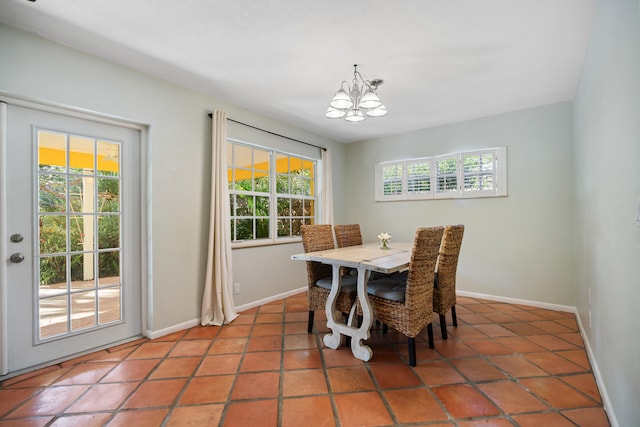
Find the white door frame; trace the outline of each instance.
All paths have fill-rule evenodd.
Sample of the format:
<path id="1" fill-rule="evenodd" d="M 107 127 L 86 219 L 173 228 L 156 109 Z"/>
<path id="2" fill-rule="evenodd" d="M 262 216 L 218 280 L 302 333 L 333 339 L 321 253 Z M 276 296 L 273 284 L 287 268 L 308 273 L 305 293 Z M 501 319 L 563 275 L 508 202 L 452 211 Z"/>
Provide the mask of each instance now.
<path id="1" fill-rule="evenodd" d="M 140 249 L 141 265 L 141 330 L 144 335 L 148 334 L 148 325 L 152 323 L 148 316 L 152 311 L 149 305 L 153 300 L 151 296 L 151 253 L 149 249 L 151 245 L 151 209 L 150 160 L 149 125 L 113 116 L 98 113 L 82 109 L 33 100 L 13 95 L 7 95 L 0 91 L 0 170 L 6 171 L 7 159 L 7 104 L 113 125 L 138 130 L 140 134 L 140 150 L 141 156 L 139 168 L 141 192 L 142 197 L 140 209 L 141 233 Z M 8 202 L 6 198 L 6 182 L 4 173 L 0 173 L 0 324 L 0 377 L 8 373 L 8 301 L 7 266 L 9 256 L 7 224 Z M 97 350 L 93 348 L 90 352 Z"/>

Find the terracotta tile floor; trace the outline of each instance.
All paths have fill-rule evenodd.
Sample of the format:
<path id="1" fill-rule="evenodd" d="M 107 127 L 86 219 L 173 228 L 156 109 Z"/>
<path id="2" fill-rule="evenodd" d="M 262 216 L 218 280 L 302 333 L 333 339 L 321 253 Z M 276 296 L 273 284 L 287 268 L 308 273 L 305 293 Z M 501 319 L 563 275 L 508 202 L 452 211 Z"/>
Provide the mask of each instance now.
<path id="1" fill-rule="evenodd" d="M 144 339 L 7 380 L 0 385 L 0 426 L 300 426 L 501 426 L 608 426 L 608 419 L 573 314 L 469 298 L 458 298 L 459 328 L 449 327 L 449 340 L 442 342 L 436 316 L 434 320 L 435 351 L 426 346 L 426 332 L 417 339 L 417 367 L 408 367 L 405 337 L 392 330 L 384 336 L 380 327 L 373 328 L 369 342 L 375 355 L 367 364 L 352 357 L 349 349 L 334 350 L 323 348 L 322 337 L 327 330 L 323 312 L 316 312 L 315 334 L 306 334 L 306 298 L 304 293 L 241 313 L 234 323 L 221 327 L 196 327 L 151 341 Z"/>

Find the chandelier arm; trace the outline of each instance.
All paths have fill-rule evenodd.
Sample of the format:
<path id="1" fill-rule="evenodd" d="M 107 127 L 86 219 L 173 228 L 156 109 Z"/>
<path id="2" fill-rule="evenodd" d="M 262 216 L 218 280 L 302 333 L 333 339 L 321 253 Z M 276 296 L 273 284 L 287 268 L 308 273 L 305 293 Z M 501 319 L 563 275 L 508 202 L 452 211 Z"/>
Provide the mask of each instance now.
<path id="1" fill-rule="evenodd" d="M 356 80 L 356 76 L 359 77 L 360 81 L 368 88 L 375 92 L 377 88 L 377 86 L 374 87 L 370 80 L 365 79 L 361 74 L 355 67 L 357 67 L 357 65 L 358 64 L 354 65 L 354 81 Z"/>

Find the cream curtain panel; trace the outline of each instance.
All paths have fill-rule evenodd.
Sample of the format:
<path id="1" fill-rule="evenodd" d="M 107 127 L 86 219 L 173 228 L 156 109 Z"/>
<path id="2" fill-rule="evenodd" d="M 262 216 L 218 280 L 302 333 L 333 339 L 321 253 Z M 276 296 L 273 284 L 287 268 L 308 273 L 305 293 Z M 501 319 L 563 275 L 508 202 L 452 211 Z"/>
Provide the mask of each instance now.
<path id="1" fill-rule="evenodd" d="M 322 217 L 322 223 L 327 224 L 333 224 L 334 220 L 332 181 L 331 154 L 327 148 L 321 151 L 322 170 L 322 209 L 321 213 Z"/>
<path id="2" fill-rule="evenodd" d="M 226 137 L 227 129 L 226 125 L 227 119 L 226 112 L 215 110 L 212 119 L 212 163 L 209 241 L 205 284 L 202 304 L 201 325 L 220 325 L 233 321 L 237 316 L 233 299 L 232 286 L 232 263 L 230 233 L 230 211 L 226 161 L 226 150 L 227 144 Z"/>

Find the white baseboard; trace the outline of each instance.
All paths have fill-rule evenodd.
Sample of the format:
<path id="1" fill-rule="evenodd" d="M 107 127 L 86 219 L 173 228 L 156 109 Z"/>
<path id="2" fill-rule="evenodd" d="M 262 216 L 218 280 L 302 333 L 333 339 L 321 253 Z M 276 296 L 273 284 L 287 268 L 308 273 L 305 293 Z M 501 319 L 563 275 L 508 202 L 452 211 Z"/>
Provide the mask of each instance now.
<path id="1" fill-rule="evenodd" d="M 476 298 L 509 303 L 537 307 L 556 311 L 569 312 L 576 314 L 578 313 L 576 307 L 529 300 L 505 297 L 466 291 L 456 290 L 456 295 L 464 297 Z"/>
<path id="2" fill-rule="evenodd" d="M 236 307 L 236 311 L 239 312 L 245 311 L 252 308 L 263 305 L 267 303 L 292 296 L 298 294 L 302 292 L 306 292 L 307 286 L 303 287 L 289 291 L 259 300 Z"/>
<path id="3" fill-rule="evenodd" d="M 147 330 L 145 334 L 144 334 L 147 338 L 152 339 L 156 339 L 168 335 L 172 333 L 191 328 L 200 324 L 200 319 L 193 319 L 188 321 L 155 331 Z"/>
<path id="4" fill-rule="evenodd" d="M 580 316 L 576 315 L 578 326 L 583 339 L 589 360 L 591 364 L 595 379 L 602 399 L 604 408 L 607 413 L 611 427 L 619 427 L 607 390 L 602 379 L 598 365 L 592 350 L 581 320 Z"/>
<path id="5" fill-rule="evenodd" d="M 611 402 L 602 378 L 600 372 L 597 362 L 593 353 L 576 307 L 519 299 L 503 297 L 466 291 L 456 290 L 457 295 L 463 297 L 475 298 L 488 300 L 536 307 L 559 311 L 574 313 L 576 318 L 580 334 L 584 342 L 585 347 L 602 400 L 604 408 L 608 416 L 611 427 L 620 427 L 615 416 Z"/>
<path id="6" fill-rule="evenodd" d="M 200 325 L 200 318 L 194 319 L 188 321 L 155 331 L 147 330 L 144 336 L 150 339 L 155 339 L 186 329 Z M 245 311 L 249 309 L 263 305 L 267 303 L 281 299 L 306 291 L 307 286 L 306 286 L 279 294 L 236 307 L 236 311 L 239 312 Z"/>

